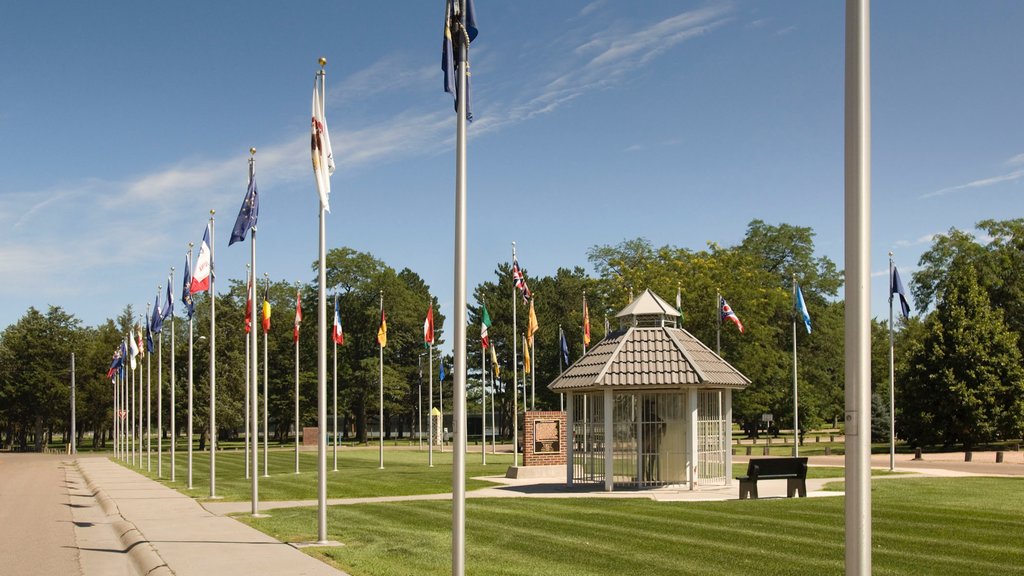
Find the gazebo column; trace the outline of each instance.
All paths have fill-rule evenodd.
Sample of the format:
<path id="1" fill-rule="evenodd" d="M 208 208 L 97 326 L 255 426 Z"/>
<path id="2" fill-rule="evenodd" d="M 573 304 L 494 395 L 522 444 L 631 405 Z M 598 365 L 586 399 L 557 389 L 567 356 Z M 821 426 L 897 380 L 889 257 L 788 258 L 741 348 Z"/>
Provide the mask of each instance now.
<path id="1" fill-rule="evenodd" d="M 726 485 L 733 486 L 732 467 L 732 423 L 733 419 L 731 398 L 732 394 L 732 389 L 727 388 L 722 391 L 722 407 L 724 416 L 725 440 L 725 463 Z"/>
<path id="2" fill-rule="evenodd" d="M 575 425 L 574 402 L 574 395 L 571 391 L 566 394 L 566 436 L 567 440 L 566 453 L 566 475 L 566 483 L 570 488 L 573 484 L 574 468 L 574 446 L 575 442 L 574 431 Z"/>
<path id="3" fill-rule="evenodd" d="M 613 428 L 614 407 L 613 390 L 610 388 L 605 388 L 604 393 L 604 444 L 605 484 L 605 491 L 613 492 L 614 480 L 614 455 L 613 451 L 614 445 L 614 426 Z"/>
<path id="4" fill-rule="evenodd" d="M 698 407 L 699 393 L 697 388 L 690 388 L 686 389 L 687 405 L 689 411 L 687 441 L 687 451 L 689 467 L 687 474 L 690 490 L 694 490 L 697 484 L 698 458 Z"/>

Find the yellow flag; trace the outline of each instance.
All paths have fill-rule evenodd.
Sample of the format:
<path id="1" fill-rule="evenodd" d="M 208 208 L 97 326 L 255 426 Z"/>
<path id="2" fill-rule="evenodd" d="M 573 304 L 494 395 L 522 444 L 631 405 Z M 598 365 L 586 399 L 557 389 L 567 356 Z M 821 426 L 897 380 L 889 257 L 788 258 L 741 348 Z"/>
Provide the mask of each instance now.
<path id="1" fill-rule="evenodd" d="M 386 314 L 382 309 L 381 314 L 381 320 L 379 329 L 377 335 L 377 341 L 381 348 L 386 347 L 387 341 L 387 335 Z"/>
<path id="2" fill-rule="evenodd" d="M 531 363 L 529 346 L 526 338 L 524 337 L 523 357 L 524 367 L 524 374 L 530 374 L 530 367 Z"/>
<path id="3" fill-rule="evenodd" d="M 535 312 L 533 299 L 531 299 L 530 304 L 527 334 L 529 341 L 532 344 L 534 340 L 534 335 L 539 329 L 537 318 Z"/>
<path id="4" fill-rule="evenodd" d="M 496 378 L 500 378 L 500 366 L 497 359 L 494 345 L 490 345 L 490 349 L 492 364 Z"/>

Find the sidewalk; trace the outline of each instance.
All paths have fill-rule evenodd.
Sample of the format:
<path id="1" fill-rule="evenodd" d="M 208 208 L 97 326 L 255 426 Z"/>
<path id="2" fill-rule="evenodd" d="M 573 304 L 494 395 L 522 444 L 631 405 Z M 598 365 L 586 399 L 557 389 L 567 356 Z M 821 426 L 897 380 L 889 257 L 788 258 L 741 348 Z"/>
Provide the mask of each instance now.
<path id="1" fill-rule="evenodd" d="M 194 500 L 103 457 L 87 458 L 77 458 L 77 466 L 106 513 L 111 519 L 139 574 L 190 576 L 249 576 L 257 574 L 286 574 L 300 576 L 348 576 L 346 574 L 231 518 L 216 515 L 206 510 Z"/>

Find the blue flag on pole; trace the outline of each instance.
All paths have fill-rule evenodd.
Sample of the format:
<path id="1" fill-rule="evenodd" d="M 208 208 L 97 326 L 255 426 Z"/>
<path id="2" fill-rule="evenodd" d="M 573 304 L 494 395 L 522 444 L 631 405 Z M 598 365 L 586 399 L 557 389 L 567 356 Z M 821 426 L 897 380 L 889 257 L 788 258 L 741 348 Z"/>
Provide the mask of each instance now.
<path id="1" fill-rule="evenodd" d="M 164 307 L 161 311 L 162 320 L 165 320 L 173 314 L 174 305 L 174 301 L 171 283 L 172 279 L 169 273 L 166 289 L 166 295 Z"/>
<path id="2" fill-rule="evenodd" d="M 445 375 L 445 370 L 443 362 L 440 363 L 439 374 L 439 381 L 443 382 L 445 379 L 446 373 Z"/>
<path id="3" fill-rule="evenodd" d="M 563 357 L 564 364 L 567 368 L 569 364 L 569 351 L 567 343 L 564 332 L 560 328 L 560 341 L 561 353 Z"/>
<path id="4" fill-rule="evenodd" d="M 190 259 L 187 255 L 185 262 L 183 277 L 183 288 L 181 300 L 185 308 L 185 312 L 190 319 L 194 316 L 194 300 L 191 294 L 191 288 L 192 278 L 190 264 Z"/>
<path id="5" fill-rule="evenodd" d="M 154 334 L 160 334 L 162 329 L 163 315 L 162 317 L 159 295 L 158 291 L 154 301 L 153 311 L 150 322 L 151 332 Z"/>
<path id="6" fill-rule="evenodd" d="M 154 348 L 154 344 L 152 336 L 151 325 L 151 315 L 149 320 L 146 324 L 146 349 L 147 353 L 151 353 Z"/>
<path id="7" fill-rule="evenodd" d="M 442 57 L 441 66 L 444 73 L 444 91 L 452 94 L 455 99 L 455 110 L 458 111 L 457 67 L 463 63 L 457 61 L 459 54 L 458 49 L 462 42 L 466 42 L 466 71 L 467 81 L 466 92 L 467 98 L 466 107 L 467 121 L 472 121 L 470 91 L 468 55 L 468 45 L 476 38 L 478 31 L 475 19 L 475 12 L 473 0 L 446 0 L 446 9 L 442 50 Z"/>
<path id="8" fill-rule="evenodd" d="M 890 286 L 890 293 L 889 298 L 891 306 L 893 295 L 898 293 L 902 312 L 904 318 L 909 318 L 910 307 L 907 299 L 905 290 L 897 269 L 894 265 Z"/>
<path id="9" fill-rule="evenodd" d="M 801 315 L 808 334 L 811 334 L 811 321 L 800 286 L 797 284 L 796 291 L 796 309 Z"/>
<path id="10" fill-rule="evenodd" d="M 259 204 L 258 190 L 254 175 L 250 180 L 249 185 L 230 237 L 229 246 L 237 242 L 244 240 L 248 231 L 252 228 L 256 227 L 258 218 Z"/>

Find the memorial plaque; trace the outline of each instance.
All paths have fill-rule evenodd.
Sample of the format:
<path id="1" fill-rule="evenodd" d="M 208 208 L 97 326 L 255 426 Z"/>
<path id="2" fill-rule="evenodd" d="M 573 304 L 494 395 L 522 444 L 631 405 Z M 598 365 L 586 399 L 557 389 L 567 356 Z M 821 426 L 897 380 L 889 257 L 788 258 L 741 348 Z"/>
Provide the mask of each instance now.
<path id="1" fill-rule="evenodd" d="M 560 453 L 560 421 L 553 419 L 539 419 L 534 421 L 534 438 L 535 448 L 534 452 L 538 454 Z"/>

